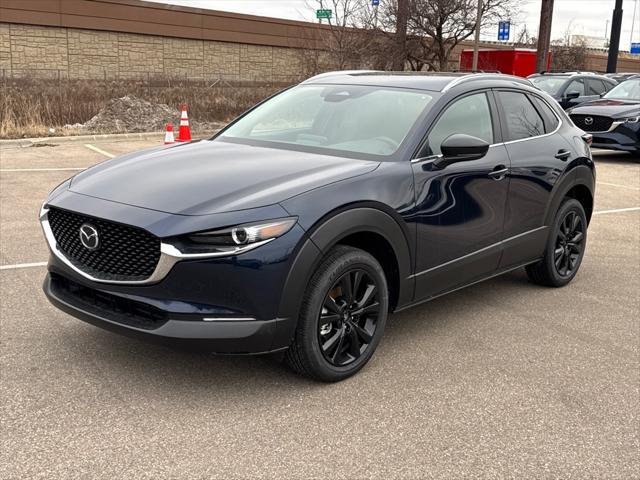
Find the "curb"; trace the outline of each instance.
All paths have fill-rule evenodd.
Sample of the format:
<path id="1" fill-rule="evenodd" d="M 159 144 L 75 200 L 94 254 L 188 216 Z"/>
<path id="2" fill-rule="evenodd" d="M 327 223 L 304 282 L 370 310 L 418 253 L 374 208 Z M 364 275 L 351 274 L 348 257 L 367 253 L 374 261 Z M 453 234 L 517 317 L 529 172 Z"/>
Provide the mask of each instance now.
<path id="1" fill-rule="evenodd" d="M 0 140 L 0 148 L 5 147 L 28 147 L 40 143 L 62 143 L 81 142 L 94 141 L 115 140 L 148 139 L 163 138 L 165 132 L 158 132 L 131 133 L 119 134 L 104 134 L 84 135 L 53 137 L 41 137 L 18 139 L 12 139 Z"/>

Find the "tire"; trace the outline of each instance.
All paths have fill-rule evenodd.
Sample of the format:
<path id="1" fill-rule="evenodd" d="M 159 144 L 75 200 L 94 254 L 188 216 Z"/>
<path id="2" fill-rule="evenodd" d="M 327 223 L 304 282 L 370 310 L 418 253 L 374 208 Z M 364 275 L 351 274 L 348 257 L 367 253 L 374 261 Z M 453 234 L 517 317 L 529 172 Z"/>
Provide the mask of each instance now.
<path id="1" fill-rule="evenodd" d="M 580 202 L 571 198 L 566 198 L 560 206 L 554 219 L 543 258 L 540 262 L 527 266 L 526 271 L 529 278 L 533 283 L 553 287 L 561 287 L 567 284 L 574 278 L 578 271 L 584 255 L 587 238 L 587 222 L 584 209 Z"/>
<path id="2" fill-rule="evenodd" d="M 359 371 L 370 359 L 382 337 L 388 316 L 389 298 L 387 283 L 384 272 L 378 261 L 369 253 L 353 247 L 338 245 L 330 251 L 313 274 L 303 298 L 300 316 L 292 344 L 285 354 L 285 362 L 297 373 L 323 382 L 336 382 L 347 378 Z"/>

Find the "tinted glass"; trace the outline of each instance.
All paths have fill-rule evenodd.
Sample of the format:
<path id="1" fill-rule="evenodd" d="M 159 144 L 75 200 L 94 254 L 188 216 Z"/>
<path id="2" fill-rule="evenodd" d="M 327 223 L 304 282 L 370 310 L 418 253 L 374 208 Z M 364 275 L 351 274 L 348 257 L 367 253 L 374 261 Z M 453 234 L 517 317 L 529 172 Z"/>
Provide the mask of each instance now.
<path id="1" fill-rule="evenodd" d="M 565 84 L 568 77 L 564 76 L 555 76 L 543 75 L 545 76 L 531 77 L 528 78 L 536 87 L 552 95 L 556 95 Z"/>
<path id="2" fill-rule="evenodd" d="M 604 97 L 607 98 L 613 98 L 629 100 L 640 100 L 640 79 L 630 79 L 618 85 L 608 92 Z"/>
<path id="3" fill-rule="evenodd" d="M 441 154 L 441 143 L 448 137 L 456 133 L 470 135 L 481 139 L 490 144 L 493 143 L 493 132 L 492 121 L 489 104 L 485 93 L 480 93 L 467 96 L 455 101 L 452 105 L 450 105 L 440 117 L 429 134 L 428 141 L 428 150 L 425 155 Z"/>
<path id="4" fill-rule="evenodd" d="M 329 150 L 371 155 L 389 156 L 396 152 L 421 114 L 427 110 L 436 93 L 414 90 L 371 86 L 335 85 L 302 85 L 286 91 L 269 100 L 244 116 L 226 130 L 219 139 L 269 146 L 275 143 L 286 144 L 291 148 L 298 146 L 320 153 Z"/>
<path id="5" fill-rule="evenodd" d="M 526 95 L 522 93 L 514 92 L 501 91 L 496 93 L 498 93 L 506 121 L 507 140 L 517 140 L 541 135 L 545 133 L 543 120 Z"/>
<path id="6" fill-rule="evenodd" d="M 587 79 L 587 95 L 600 95 L 606 91 L 604 84 L 601 80 L 597 79 Z"/>
<path id="7" fill-rule="evenodd" d="M 547 103 L 535 95 L 531 95 L 529 98 L 532 100 L 538 112 L 543 118 L 545 130 L 545 133 L 549 133 L 554 131 L 558 127 L 559 121 L 557 117 Z"/>
<path id="8" fill-rule="evenodd" d="M 579 79 L 577 80 L 573 80 L 567 87 L 565 91 L 565 95 L 566 94 L 573 92 L 578 92 L 580 96 L 584 96 L 585 94 L 585 88 L 583 80 Z"/>

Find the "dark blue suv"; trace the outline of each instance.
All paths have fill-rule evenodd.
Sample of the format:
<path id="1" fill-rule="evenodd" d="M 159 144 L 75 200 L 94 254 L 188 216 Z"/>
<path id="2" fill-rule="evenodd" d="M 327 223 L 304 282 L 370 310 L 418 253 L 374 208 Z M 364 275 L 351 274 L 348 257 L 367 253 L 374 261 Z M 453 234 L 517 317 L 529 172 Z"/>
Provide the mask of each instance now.
<path id="1" fill-rule="evenodd" d="M 43 205 L 40 218 L 52 254 L 43 289 L 52 303 L 69 314 L 109 330 L 204 347 L 213 352 L 254 354 L 286 350 L 285 361 L 296 371 L 323 381 L 338 381 L 356 372 L 370 359 L 382 337 L 388 314 L 523 266 L 533 282 L 554 287 L 565 285 L 575 276 L 583 257 L 594 194 L 594 169 L 587 136 L 573 125 L 553 99 L 520 78 L 493 74 L 453 75 L 396 74 L 381 72 L 337 72 L 316 76 L 257 105 L 210 139 L 129 154 L 92 167 L 57 186 Z"/>

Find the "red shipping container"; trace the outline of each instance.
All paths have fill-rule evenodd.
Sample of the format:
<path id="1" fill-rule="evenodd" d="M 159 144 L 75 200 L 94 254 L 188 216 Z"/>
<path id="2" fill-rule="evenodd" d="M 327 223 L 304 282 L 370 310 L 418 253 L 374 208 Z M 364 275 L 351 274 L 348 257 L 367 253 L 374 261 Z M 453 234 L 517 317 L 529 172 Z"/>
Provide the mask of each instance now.
<path id="1" fill-rule="evenodd" d="M 536 67 L 537 51 L 533 49 L 480 49 L 478 56 L 478 70 L 490 72 L 497 71 L 501 73 L 515 75 L 523 77 L 536 73 Z M 460 57 L 460 70 L 465 71 L 471 71 L 473 63 L 473 50 L 462 50 Z M 551 60 L 551 55 L 550 53 L 547 64 L 547 70 L 550 70 Z"/>

